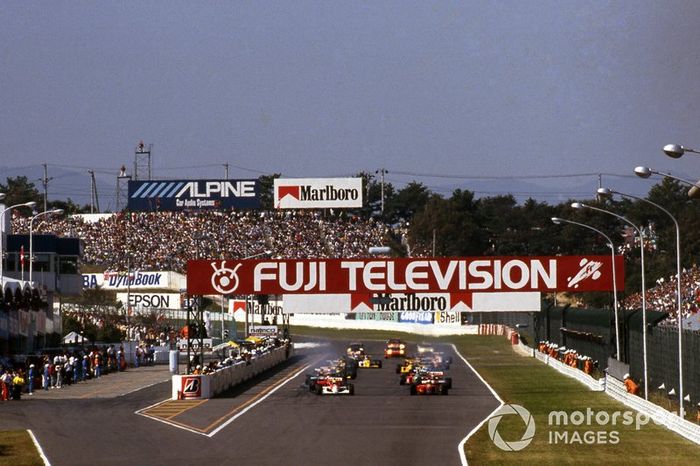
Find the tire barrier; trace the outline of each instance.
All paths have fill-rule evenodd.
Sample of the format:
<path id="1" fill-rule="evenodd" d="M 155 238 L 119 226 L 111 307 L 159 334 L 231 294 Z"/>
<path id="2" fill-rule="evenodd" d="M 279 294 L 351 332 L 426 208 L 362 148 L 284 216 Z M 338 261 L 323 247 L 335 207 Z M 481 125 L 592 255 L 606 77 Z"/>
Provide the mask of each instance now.
<path id="1" fill-rule="evenodd" d="M 282 346 L 256 356 L 252 357 L 249 363 L 241 361 L 218 370 L 212 374 L 192 375 L 172 375 L 172 382 L 171 399 L 175 400 L 182 399 L 202 399 L 211 398 L 287 360 L 294 352 L 289 348 Z"/>

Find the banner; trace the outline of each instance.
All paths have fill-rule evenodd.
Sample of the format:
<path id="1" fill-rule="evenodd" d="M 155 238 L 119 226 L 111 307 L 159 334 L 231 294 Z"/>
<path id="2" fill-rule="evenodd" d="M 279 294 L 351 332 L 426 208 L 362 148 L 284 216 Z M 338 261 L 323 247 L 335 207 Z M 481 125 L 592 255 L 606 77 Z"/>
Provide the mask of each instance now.
<path id="1" fill-rule="evenodd" d="M 362 178 L 331 178 L 289 179 L 275 178 L 274 183 L 274 196 L 275 208 L 283 209 L 324 208 L 358 208 L 363 206 Z"/>
<path id="2" fill-rule="evenodd" d="M 432 312 L 422 311 L 403 311 L 399 313 L 399 322 L 406 323 L 428 324 L 432 324 L 434 315 Z"/>
<path id="3" fill-rule="evenodd" d="M 128 181 L 128 209 L 132 211 L 170 211 L 193 210 L 226 209 L 234 208 L 241 209 L 252 209 L 260 207 L 259 185 L 257 180 L 160 180 L 156 181 Z"/>
<path id="4" fill-rule="evenodd" d="M 254 325 L 249 327 L 249 335 L 253 336 L 262 337 L 273 337 L 278 335 L 278 327 L 275 325 Z"/>
<path id="5" fill-rule="evenodd" d="M 83 282 L 83 288 L 94 288 L 99 287 L 103 289 L 113 290 L 140 289 L 178 289 L 175 283 L 171 284 L 170 276 L 171 272 L 146 272 L 134 271 L 129 274 L 124 270 L 119 272 L 111 272 L 82 274 Z"/>
<path id="6" fill-rule="evenodd" d="M 331 294 L 342 293 L 358 294 L 389 293 L 450 293 L 454 300 L 470 301 L 472 293 L 505 292 L 581 292 L 612 290 L 612 261 L 610 256 L 582 256 L 497 257 L 445 258 L 344 259 L 232 260 L 205 260 L 187 261 L 187 290 L 190 295 L 207 294 Z M 615 262 L 618 291 L 624 289 L 624 262 L 622 256 L 616 256 Z"/>
<path id="7" fill-rule="evenodd" d="M 364 294 L 294 294 L 284 295 L 285 312 L 294 314 L 313 313 L 319 314 L 336 313 L 345 313 L 357 316 L 348 318 L 358 320 L 398 320 L 387 316 L 407 311 L 436 313 L 469 311 L 476 312 L 537 312 L 541 310 L 541 292 L 488 292 L 465 294 L 461 293 L 403 294 L 386 294 L 382 295 Z M 446 314 L 441 316 L 442 323 L 446 323 L 448 318 Z M 386 317 L 378 316 L 385 313 Z"/>
<path id="8" fill-rule="evenodd" d="M 127 293 L 121 292 L 116 294 L 116 299 L 127 305 L 130 308 L 175 309 L 181 309 L 182 298 L 179 293 Z"/>

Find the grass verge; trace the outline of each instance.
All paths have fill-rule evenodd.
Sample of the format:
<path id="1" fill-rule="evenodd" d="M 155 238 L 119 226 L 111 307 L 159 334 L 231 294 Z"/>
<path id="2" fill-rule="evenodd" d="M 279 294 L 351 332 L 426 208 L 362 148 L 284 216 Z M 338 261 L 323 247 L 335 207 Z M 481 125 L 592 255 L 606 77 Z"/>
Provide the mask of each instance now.
<path id="1" fill-rule="evenodd" d="M 4 464 L 22 466 L 43 466 L 44 463 L 35 447 L 29 434 L 26 430 L 19 430 L 15 431 L 0 431 L 0 464 Z"/>
<path id="2" fill-rule="evenodd" d="M 539 464 L 698 464 L 700 447 L 665 428 L 637 417 L 637 413 L 601 392 L 592 392 L 582 384 L 559 373 L 534 359 L 516 355 L 505 337 L 474 336 L 470 335 L 433 338 L 412 334 L 398 334 L 379 331 L 320 329 L 305 327 L 293 327 L 293 334 L 324 338 L 353 339 L 385 339 L 390 336 L 401 337 L 408 341 L 432 340 L 453 343 L 506 403 L 521 405 L 534 416 L 536 430 L 532 442 L 521 451 L 504 451 L 495 446 L 489 437 L 487 423 L 466 443 L 466 453 L 470 464 L 506 465 Z M 506 442 L 519 441 L 525 432 L 525 424 L 519 416 L 504 416 L 498 425 L 498 432 Z M 586 418 L 581 425 L 549 425 L 551 411 L 565 412 L 572 421 L 577 421 L 577 411 L 587 415 L 590 409 L 590 426 Z M 612 419 L 619 413 L 614 426 Z"/>

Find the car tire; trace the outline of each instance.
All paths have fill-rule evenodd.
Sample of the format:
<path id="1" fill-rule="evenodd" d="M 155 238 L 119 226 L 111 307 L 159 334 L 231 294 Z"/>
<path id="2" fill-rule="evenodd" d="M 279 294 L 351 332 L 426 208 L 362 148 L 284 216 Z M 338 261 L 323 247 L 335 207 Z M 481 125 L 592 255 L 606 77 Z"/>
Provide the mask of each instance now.
<path id="1" fill-rule="evenodd" d="M 309 391 L 313 393 L 314 391 L 315 393 L 316 384 L 314 382 L 310 382 L 309 385 Z"/>
<path id="2" fill-rule="evenodd" d="M 442 387 L 441 385 L 440 395 L 448 395 L 448 387 L 443 385 Z"/>
<path id="3" fill-rule="evenodd" d="M 380 359 L 378 362 L 378 368 L 382 368 L 382 362 Z"/>
<path id="4" fill-rule="evenodd" d="M 323 390 L 322 386 L 321 386 L 317 384 L 315 386 L 314 393 L 318 395 L 321 395 L 323 391 Z"/>
<path id="5" fill-rule="evenodd" d="M 450 377 L 445 378 L 445 384 L 448 389 L 451 389 L 452 387 L 452 378 Z"/>
<path id="6" fill-rule="evenodd" d="M 417 390 L 416 386 L 412 384 L 410 387 L 410 395 L 412 396 L 417 394 Z"/>
<path id="7" fill-rule="evenodd" d="M 355 392 L 354 389 L 354 384 L 348 384 L 349 395 L 353 396 Z"/>
<path id="8" fill-rule="evenodd" d="M 397 364 L 396 369 L 396 373 L 399 374 L 401 373 L 401 365 L 399 364 Z"/>

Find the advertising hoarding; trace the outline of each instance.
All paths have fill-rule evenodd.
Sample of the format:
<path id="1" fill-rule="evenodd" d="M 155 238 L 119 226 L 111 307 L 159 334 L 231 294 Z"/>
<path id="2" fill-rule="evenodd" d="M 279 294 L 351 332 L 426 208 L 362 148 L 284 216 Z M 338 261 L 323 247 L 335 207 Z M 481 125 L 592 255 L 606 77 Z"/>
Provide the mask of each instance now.
<path id="1" fill-rule="evenodd" d="M 469 301 L 473 293 L 508 292 L 579 292 L 612 290 L 612 260 L 610 256 L 585 256 L 472 257 L 456 258 L 328 259 L 198 260 L 188 261 L 187 290 L 190 295 L 203 294 L 319 294 L 430 293 L 450 293 L 454 298 Z M 624 290 L 624 262 L 622 256 L 615 256 L 617 290 Z"/>
<path id="2" fill-rule="evenodd" d="M 358 208 L 363 206 L 362 178 L 322 178 L 292 179 L 276 178 L 274 182 L 274 207 L 280 209 L 329 208 Z"/>
<path id="3" fill-rule="evenodd" d="M 128 209 L 132 211 L 170 211 L 224 209 L 251 209 L 260 207 L 259 182 L 253 179 L 245 180 L 162 180 L 128 181 Z"/>

